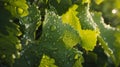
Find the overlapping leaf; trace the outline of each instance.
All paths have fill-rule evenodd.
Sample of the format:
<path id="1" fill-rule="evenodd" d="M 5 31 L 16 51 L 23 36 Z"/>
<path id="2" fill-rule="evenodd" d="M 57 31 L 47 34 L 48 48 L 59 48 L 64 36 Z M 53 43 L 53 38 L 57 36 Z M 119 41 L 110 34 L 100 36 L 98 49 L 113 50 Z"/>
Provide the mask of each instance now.
<path id="1" fill-rule="evenodd" d="M 79 19 L 76 15 L 79 14 L 81 17 L 81 13 L 80 15 L 76 10 L 78 8 L 79 9 L 77 5 L 73 5 L 70 9 L 69 7 L 68 13 L 67 11 L 64 15 L 63 13 L 62 17 L 63 23 L 68 24 L 73 28 L 79 33 L 79 37 L 81 37 L 81 43 L 82 41 L 81 46 L 87 50 L 91 50 L 91 52 L 94 48 L 96 44 L 97 38 L 98 33 L 96 31 L 90 30 L 89 29 L 89 27 L 91 27 L 93 28 L 93 25 L 91 23 L 94 23 L 92 22 L 93 21 L 89 22 L 85 20 L 85 23 L 84 21 L 81 22 L 79 22 Z M 81 29 L 81 24 L 88 24 L 86 23 L 90 23 L 90 24 L 88 28 L 87 26 L 85 27 L 89 30 L 86 30 Z M 81 19 L 86 18 L 84 17 L 82 18 L 80 18 L 80 21 L 82 20 Z M 88 16 L 88 18 L 91 18 L 91 16 Z"/>
<path id="2" fill-rule="evenodd" d="M 82 59 L 81 61 L 76 61 L 80 58 L 82 58 L 81 53 L 82 52 L 77 51 L 79 50 L 73 49 L 73 46 L 77 44 L 78 42 L 75 40 L 80 38 L 76 36 L 80 36 L 79 35 L 71 26 L 67 24 L 63 24 L 60 16 L 56 15 L 53 11 L 48 11 L 45 13 L 47 13 L 43 26 L 43 32 L 40 40 L 40 42 L 41 40 L 40 45 L 44 48 L 42 49 L 44 53 L 52 58 L 54 58 L 56 62 L 54 63 L 60 67 L 71 67 L 77 62 L 82 63 Z M 67 42 L 69 42 L 68 40 L 72 41 L 69 43 L 67 43 L 63 40 L 65 40 L 68 39 Z M 77 58 L 74 57 L 78 54 Z M 67 35 L 68 34 L 70 35 Z"/>
<path id="3" fill-rule="evenodd" d="M 40 12 L 37 7 L 39 7 L 34 4 L 29 6 L 30 7 L 29 10 L 29 15 L 25 17 L 20 18 L 20 19 L 21 26 L 22 24 L 25 28 L 24 29 L 24 34 L 23 37 L 24 35 L 23 39 L 35 40 L 36 36 L 36 34 L 35 36 L 36 31 L 41 24 L 41 17 Z"/>
<path id="4" fill-rule="evenodd" d="M 11 66 L 14 61 L 15 58 L 18 58 L 19 54 L 19 51 L 21 48 L 20 40 L 16 37 L 21 35 L 20 29 L 19 31 L 19 26 L 14 23 L 12 19 L 9 18 L 11 18 L 11 14 L 6 10 L 4 8 L 0 7 L 1 11 L 0 9 L 0 16 L 1 14 L 0 19 L 0 62 L 1 60 L 0 64 L 7 63 L 5 64 Z"/>
<path id="5" fill-rule="evenodd" d="M 120 57 L 119 59 L 120 53 L 120 41 L 119 40 L 120 36 L 119 33 L 120 35 L 120 30 L 117 29 L 110 26 L 111 25 L 106 25 L 104 22 L 103 18 L 102 18 L 100 13 L 93 13 L 92 15 L 94 20 L 98 26 L 98 27 L 100 31 L 101 40 L 99 40 L 103 42 L 101 42 L 103 47 L 103 48 L 105 51 L 105 53 L 109 56 L 107 57 L 111 57 L 113 61 L 116 65 L 117 67 L 120 63 Z"/>
<path id="6" fill-rule="evenodd" d="M 44 54 L 40 63 L 40 66 L 38 67 L 58 67 L 54 64 L 55 62 L 55 60 L 54 59 L 49 57 L 50 56 L 45 55 Z"/>
<path id="7" fill-rule="evenodd" d="M 24 33 L 22 38 L 21 38 L 23 49 L 22 49 L 20 58 L 16 60 L 16 61 L 13 66 L 16 67 L 29 67 L 27 66 L 32 67 L 38 67 L 39 66 L 39 62 L 42 57 L 42 53 L 43 54 L 41 50 L 42 49 L 40 45 L 39 46 L 37 41 L 36 43 L 35 36 L 36 38 L 35 32 L 36 34 L 36 31 L 41 24 L 40 18 L 41 20 L 40 16 L 41 18 L 40 12 L 35 4 L 32 4 L 29 9 L 29 15 L 25 17 L 20 18 L 20 22 L 23 27 L 24 25 L 23 29 L 24 29 L 23 33 Z"/>
<path id="8" fill-rule="evenodd" d="M 97 5 L 101 4 L 104 0 L 94 0 Z"/>
<path id="9" fill-rule="evenodd" d="M 28 5 L 26 4 L 26 0 L 12 0 L 8 1 L 10 0 L 5 0 L 5 8 L 9 11 L 10 11 L 13 16 L 16 17 L 23 17 L 28 15 Z"/>
<path id="10" fill-rule="evenodd" d="M 56 9 L 58 14 L 61 15 L 67 11 L 72 4 L 72 1 L 70 0 L 56 0 L 52 1 L 54 0 L 49 0 L 49 1 L 51 5 L 52 6 L 56 8 L 54 9 Z"/>

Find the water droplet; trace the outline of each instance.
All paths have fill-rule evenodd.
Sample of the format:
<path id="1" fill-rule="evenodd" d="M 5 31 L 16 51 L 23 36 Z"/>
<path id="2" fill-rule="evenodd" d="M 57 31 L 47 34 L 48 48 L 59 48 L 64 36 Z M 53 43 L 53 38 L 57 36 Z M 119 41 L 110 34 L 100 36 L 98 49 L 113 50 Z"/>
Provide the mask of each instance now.
<path id="1" fill-rule="evenodd" d="M 65 60 L 62 60 L 63 63 Z"/>
<path id="2" fill-rule="evenodd" d="M 52 44 L 55 45 L 55 42 Z"/>
<path id="3" fill-rule="evenodd" d="M 12 18 L 11 20 L 10 18 L 9 22 L 13 22 Z"/>
<path id="4" fill-rule="evenodd" d="M 44 39 L 44 41 L 47 41 L 47 39 Z"/>
<path id="5" fill-rule="evenodd" d="M 7 55 L 2 55 L 1 59 L 2 58 L 5 58 L 6 56 Z"/>
<path id="6" fill-rule="evenodd" d="M 30 25 L 29 24 L 25 24 L 26 30 Z"/>
<path id="7" fill-rule="evenodd" d="M 48 37 L 48 33 L 45 33 L 45 37 Z"/>
<path id="8" fill-rule="evenodd" d="M 69 64 L 69 62 L 66 63 Z"/>
<path id="9" fill-rule="evenodd" d="M 54 37 L 50 36 L 47 38 L 51 39 Z M 50 41 L 51 41 L 51 40 L 50 39 Z"/>
<path id="10" fill-rule="evenodd" d="M 30 66 L 30 61 L 28 61 L 27 62 Z"/>
<path id="11" fill-rule="evenodd" d="M 50 67 L 47 65 L 45 65 L 45 67 Z"/>
<path id="12" fill-rule="evenodd" d="M 53 50 L 58 50 L 58 48 L 53 48 Z"/>
<path id="13" fill-rule="evenodd" d="M 119 11 L 117 9 L 113 9 L 112 12 L 114 14 L 115 14 Z"/>
<path id="14" fill-rule="evenodd" d="M 60 31 L 57 31 L 58 34 Z"/>
<path id="15" fill-rule="evenodd" d="M 58 16 L 58 20 L 59 19 L 62 17 Z"/>
<path id="16" fill-rule="evenodd" d="M 74 58 L 74 59 L 78 59 L 79 57 L 79 55 L 77 53 Z"/>
<path id="17" fill-rule="evenodd" d="M 56 54 L 56 52 L 53 52 L 53 54 Z"/>
<path id="18" fill-rule="evenodd" d="M 72 59 L 73 58 L 70 58 L 70 62 Z"/>
<path id="19" fill-rule="evenodd" d="M 56 22 L 56 20 L 53 21 Z"/>
<path id="20" fill-rule="evenodd" d="M 52 31 L 56 30 L 56 26 L 54 25 L 51 26 L 51 31 Z"/>
<path id="21" fill-rule="evenodd" d="M 15 54 L 12 54 L 12 58 L 15 59 L 16 58 Z"/>
<path id="22" fill-rule="evenodd" d="M 43 59 L 46 58 L 45 54 L 44 56 L 43 54 Z"/>
<path id="23" fill-rule="evenodd" d="M 36 6 L 37 9 L 40 7 Z"/>
<path id="24" fill-rule="evenodd" d="M 107 40 L 105 39 L 107 38 L 103 37 L 104 40 Z"/>

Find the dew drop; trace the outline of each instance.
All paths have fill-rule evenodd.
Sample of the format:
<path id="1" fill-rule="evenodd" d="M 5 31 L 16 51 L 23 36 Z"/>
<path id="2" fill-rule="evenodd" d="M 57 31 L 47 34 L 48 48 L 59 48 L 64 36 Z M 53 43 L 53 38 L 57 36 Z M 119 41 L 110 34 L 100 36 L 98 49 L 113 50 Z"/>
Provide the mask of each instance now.
<path id="1" fill-rule="evenodd" d="M 118 11 L 115 9 L 113 9 L 112 12 L 114 14 L 116 14 Z"/>
<path id="2" fill-rule="evenodd" d="M 5 58 L 6 56 L 7 55 L 2 55 L 1 59 L 2 58 Z"/>
<path id="3" fill-rule="evenodd" d="M 51 31 L 52 31 L 56 30 L 56 26 L 54 25 L 51 26 Z"/>
<path id="4" fill-rule="evenodd" d="M 21 8 L 17 8 L 17 13 L 21 15 L 22 14 L 24 13 L 24 10 Z"/>
<path id="5" fill-rule="evenodd" d="M 13 54 L 12 53 L 12 58 L 15 59 L 17 57 Z"/>
<path id="6" fill-rule="evenodd" d="M 55 49 L 55 51 L 59 49 L 57 48 L 53 48 L 54 51 Z"/>
<path id="7" fill-rule="evenodd" d="M 77 53 L 74 58 L 74 59 L 78 59 L 79 57 L 79 55 Z"/>
<path id="8" fill-rule="evenodd" d="M 66 63 L 69 64 L 69 62 Z"/>
<path id="9" fill-rule="evenodd" d="M 55 42 L 52 44 L 55 45 Z"/>
<path id="10" fill-rule="evenodd" d="M 30 66 L 30 61 L 28 61 L 27 62 Z"/>
<path id="11" fill-rule="evenodd" d="M 59 19 L 62 17 L 58 16 L 58 20 Z"/>
<path id="12" fill-rule="evenodd" d="M 66 60 L 61 60 L 64 62 Z"/>
<path id="13" fill-rule="evenodd" d="M 53 53 L 54 54 L 56 54 L 55 50 Z"/>
<path id="14" fill-rule="evenodd" d="M 44 54 L 43 57 L 44 58 L 46 58 Z"/>
<path id="15" fill-rule="evenodd" d="M 12 18 L 11 20 L 10 18 L 9 22 L 13 22 Z"/>
<path id="16" fill-rule="evenodd" d="M 48 37 L 48 33 L 45 33 L 45 37 Z"/>
<path id="17" fill-rule="evenodd" d="M 70 62 L 72 59 L 73 58 L 70 58 Z"/>
<path id="18" fill-rule="evenodd" d="M 26 30 L 30 25 L 29 24 L 25 24 Z"/>
<path id="19" fill-rule="evenodd" d="M 37 6 L 36 8 L 38 9 L 40 7 Z"/>
<path id="20" fill-rule="evenodd" d="M 47 41 L 47 39 L 44 39 L 44 41 Z"/>

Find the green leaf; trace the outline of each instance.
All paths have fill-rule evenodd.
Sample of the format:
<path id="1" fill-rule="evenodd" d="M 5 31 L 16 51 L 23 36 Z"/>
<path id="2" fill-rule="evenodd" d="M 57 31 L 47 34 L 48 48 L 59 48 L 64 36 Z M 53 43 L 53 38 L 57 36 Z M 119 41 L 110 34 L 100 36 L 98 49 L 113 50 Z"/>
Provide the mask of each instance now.
<path id="1" fill-rule="evenodd" d="M 44 54 L 40 63 L 40 66 L 38 67 L 58 67 L 54 64 L 55 62 L 55 60 L 54 59 L 49 57 L 50 56 L 45 55 Z"/>
<path id="2" fill-rule="evenodd" d="M 103 18 L 101 17 L 101 13 L 94 12 L 93 14 L 92 12 L 93 19 L 94 17 L 94 20 L 98 26 L 100 33 L 100 37 L 101 35 L 100 39 L 101 45 L 102 45 L 104 50 L 108 57 L 112 57 L 111 58 L 116 65 L 116 67 L 118 67 L 118 66 L 120 63 L 120 56 L 119 58 L 120 54 L 120 51 L 119 53 L 120 47 L 120 43 L 118 39 L 120 38 L 120 34 L 119 36 L 120 32 L 120 30 L 117 29 L 110 26 L 111 25 L 106 25 L 104 22 Z"/>
<path id="3" fill-rule="evenodd" d="M 13 67 L 38 67 L 40 62 L 42 58 L 43 53 L 42 50 L 41 46 L 36 42 L 37 43 L 31 43 L 29 42 L 27 47 L 21 51 L 21 55 L 20 58 L 16 59 L 15 64 L 14 62 Z"/>
<path id="4" fill-rule="evenodd" d="M 38 67 L 39 66 L 39 62 L 42 57 L 42 53 L 43 54 L 41 49 L 42 49 L 40 45 L 38 45 L 38 41 L 35 40 L 36 36 L 35 34 L 38 28 L 41 24 L 40 18 L 41 20 L 40 16 L 41 18 L 40 12 L 37 7 L 36 5 L 32 4 L 29 9 L 29 15 L 25 17 L 20 18 L 21 26 L 22 24 L 21 29 L 24 25 L 25 28 L 22 29 L 24 29 L 23 32 L 24 33 L 22 38 L 21 36 L 21 38 L 23 49 L 22 49 L 20 58 L 15 61 L 14 66 L 15 67 L 29 67 L 27 66 L 32 67 Z"/>
<path id="5" fill-rule="evenodd" d="M 119 0 L 115 0 L 114 7 L 120 9 L 120 4 L 119 3 L 120 1 Z"/>
<path id="6" fill-rule="evenodd" d="M 81 22 L 79 22 L 79 18 L 76 16 L 78 13 L 76 10 L 78 8 L 78 5 L 73 5 L 71 8 L 69 8 L 69 10 L 65 14 L 62 15 L 62 20 L 64 24 L 68 24 L 73 28 L 79 33 L 79 37 L 81 37 L 81 40 L 83 40 L 81 41 L 82 43 L 81 44 L 83 48 L 85 48 L 86 50 L 91 50 L 91 51 L 93 50 L 96 44 L 96 41 L 97 41 L 97 35 L 99 34 L 96 31 L 92 31 L 92 30 L 83 30 L 81 29 Z M 68 43 L 72 42 L 71 40 L 70 42 L 68 41 Z M 84 16 L 83 18 L 85 18 Z M 67 38 L 66 40 L 68 40 Z M 66 41 L 67 44 L 67 41 Z M 91 17 L 91 16 L 90 16 Z M 81 19 L 80 19 L 81 20 Z M 88 22 L 88 21 L 87 22 Z M 75 36 L 74 36 L 75 37 Z M 68 38 L 68 37 L 67 37 Z M 77 41 L 77 40 L 76 41 Z"/>
<path id="7" fill-rule="evenodd" d="M 58 3 L 62 2 L 60 1 L 62 0 L 57 0 Z"/>
<path id="8" fill-rule="evenodd" d="M 10 1 L 5 1 L 5 8 L 9 11 L 10 11 L 11 14 L 15 17 L 20 18 L 18 17 L 23 17 L 28 15 L 28 5 L 26 4 L 26 0 L 15 0 L 17 1 L 12 0 Z"/>
<path id="9" fill-rule="evenodd" d="M 53 0 L 49 0 L 50 5 L 54 7 L 55 7 L 56 10 L 59 15 L 61 15 L 65 13 L 72 4 L 72 1 L 70 0 L 60 0 L 60 3 L 58 3 L 58 0 L 54 0 L 53 2 Z"/>
<path id="10" fill-rule="evenodd" d="M 79 35 L 76 30 L 73 29 L 70 25 L 66 24 L 63 23 L 61 17 L 57 15 L 52 11 L 48 11 L 46 12 L 45 21 L 43 23 L 43 32 L 40 40 L 40 44 L 43 49 L 42 49 L 44 53 L 50 57 L 55 59 L 56 62 L 55 63 L 57 66 L 62 67 L 72 67 L 78 59 L 75 58 L 75 55 L 78 54 L 78 58 L 82 58 L 81 53 L 81 52 L 73 48 L 73 46 L 74 46 L 79 42 L 75 42 L 77 41 L 75 40 L 80 38 L 76 36 L 80 36 Z M 67 42 L 64 41 L 67 39 L 68 39 Z M 72 41 L 70 45 L 70 43 L 66 43 L 69 42 Z M 81 63 L 83 62 L 78 62 Z M 69 40 L 71 41 L 68 41 Z"/>
<path id="11" fill-rule="evenodd" d="M 41 24 L 41 17 L 40 12 L 37 7 L 39 7 L 34 4 L 32 4 L 29 8 L 29 15 L 28 15 L 25 17 L 20 18 L 21 25 L 25 27 L 23 31 L 24 31 L 23 37 L 24 35 L 23 40 L 26 39 L 27 40 L 28 39 L 32 41 L 35 40 L 36 36 L 35 33 L 36 35 L 36 31 Z"/>
<path id="12" fill-rule="evenodd" d="M 68 24 L 78 32 L 80 36 L 81 26 L 79 20 L 79 19 L 76 15 L 79 13 L 75 10 L 78 8 L 78 5 L 73 5 L 73 6 L 69 8 L 69 9 L 66 13 L 62 15 L 62 20 L 64 24 Z"/>
<path id="13" fill-rule="evenodd" d="M 95 26 L 97 26 L 92 17 L 89 10 L 89 4 L 86 4 L 84 5 L 79 2 L 77 3 L 79 6 L 77 9 L 78 13 L 79 12 L 77 16 L 78 16 L 79 20 L 80 20 L 81 28 L 84 29 L 96 30 L 97 27 Z"/>
<path id="14" fill-rule="evenodd" d="M 82 42 L 81 45 L 84 49 L 92 51 L 96 45 L 98 33 L 96 31 L 88 30 L 82 30 L 81 34 L 81 38 Z"/>
<path id="15" fill-rule="evenodd" d="M 104 0 L 94 0 L 97 5 L 101 4 Z"/>
<path id="16" fill-rule="evenodd" d="M 71 33 L 70 27 L 68 30 L 64 32 L 63 37 L 63 41 L 66 45 L 68 47 L 72 48 L 73 47 L 80 42 L 80 38 L 78 34 L 77 35 L 76 31 L 72 31 Z M 72 29 L 72 28 L 71 27 L 71 29 Z"/>
<path id="17" fill-rule="evenodd" d="M 0 64 L 4 64 L 4 62 L 6 66 L 9 65 L 7 66 L 12 66 L 12 64 L 14 61 L 14 59 L 18 58 L 20 53 L 19 52 L 21 49 L 21 44 L 19 39 L 18 38 L 19 35 L 20 37 L 21 33 L 19 29 L 19 26 L 13 22 L 14 21 L 10 18 L 12 17 L 10 13 L 6 10 L 4 8 L 0 7 L 1 11 L 0 9 L 0 16 L 1 14 L 0 19 L 0 60 L 1 60 Z"/>
<path id="18" fill-rule="evenodd" d="M 82 0 L 82 4 L 86 3 L 90 3 L 92 1 L 90 0 Z"/>

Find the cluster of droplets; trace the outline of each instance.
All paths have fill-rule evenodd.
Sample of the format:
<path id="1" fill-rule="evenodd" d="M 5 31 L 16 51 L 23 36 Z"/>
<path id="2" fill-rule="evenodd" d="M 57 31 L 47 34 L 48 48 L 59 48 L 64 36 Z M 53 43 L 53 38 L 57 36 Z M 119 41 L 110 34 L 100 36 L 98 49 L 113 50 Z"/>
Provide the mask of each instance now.
<path id="1" fill-rule="evenodd" d="M 28 5 L 26 4 L 26 0 L 11 0 L 9 1 L 9 0 L 4 2 L 6 3 L 4 4 L 6 9 L 11 12 L 11 14 L 15 17 L 23 17 L 28 15 Z"/>

